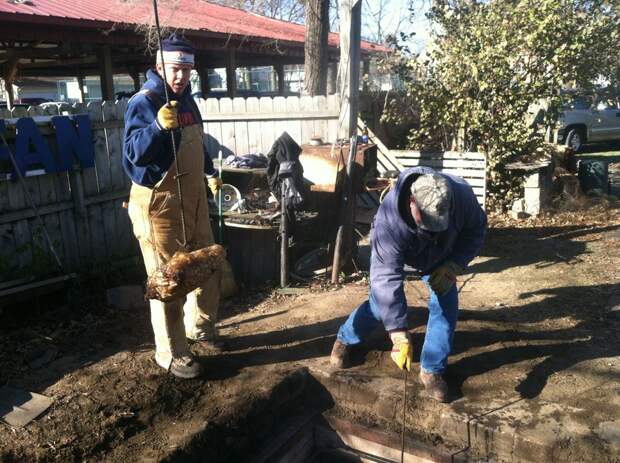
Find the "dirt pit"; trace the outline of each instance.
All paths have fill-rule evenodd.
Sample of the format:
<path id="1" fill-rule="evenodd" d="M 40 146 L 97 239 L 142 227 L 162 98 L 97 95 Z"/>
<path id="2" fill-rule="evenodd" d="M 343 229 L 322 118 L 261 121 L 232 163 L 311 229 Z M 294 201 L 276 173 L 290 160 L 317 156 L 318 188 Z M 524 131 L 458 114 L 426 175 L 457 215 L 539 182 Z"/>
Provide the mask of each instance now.
<path id="1" fill-rule="evenodd" d="M 385 437 L 398 451 L 403 409 L 403 378 L 389 359 L 389 339 L 381 331 L 355 353 L 355 367 L 341 372 L 329 373 L 327 359 L 338 328 L 352 310 L 367 297 L 368 286 L 363 274 L 334 289 L 319 282 L 300 294 L 283 296 L 272 290 L 257 291 L 228 301 L 222 309 L 220 328 L 226 342 L 224 352 L 209 351 L 197 343 L 192 348 L 204 365 L 205 377 L 187 382 L 171 377 L 153 363 L 153 344 L 148 309 L 114 309 L 103 304 L 104 287 L 121 282 L 86 282 L 77 304 L 69 305 L 60 297 L 3 309 L 0 322 L 0 383 L 47 395 L 54 401 L 49 410 L 22 429 L 0 424 L 0 461 L 81 461 L 138 462 L 175 461 L 252 462 L 264 455 L 305 419 L 346 423 Z M 617 203 L 611 202 L 572 212 L 559 212 L 521 223 L 494 216 L 484 250 L 460 281 L 460 317 L 448 373 L 453 402 L 439 405 L 426 398 L 413 371 L 408 380 L 405 426 L 410 448 L 424 448 L 431 462 L 445 459 L 509 461 L 620 461 L 620 293 L 618 267 L 620 260 L 620 216 Z M 426 324 L 426 290 L 418 280 L 406 282 L 410 324 L 414 338 L 416 369 Z"/>

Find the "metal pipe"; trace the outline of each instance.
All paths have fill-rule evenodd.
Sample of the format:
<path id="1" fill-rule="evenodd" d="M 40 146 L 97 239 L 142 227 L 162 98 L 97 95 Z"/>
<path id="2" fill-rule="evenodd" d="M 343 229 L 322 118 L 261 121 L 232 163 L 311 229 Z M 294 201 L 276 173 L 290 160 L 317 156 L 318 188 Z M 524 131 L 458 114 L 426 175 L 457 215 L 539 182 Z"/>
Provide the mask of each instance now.
<path id="1" fill-rule="evenodd" d="M 352 172 L 357 150 L 357 136 L 351 137 L 349 155 L 346 168 L 341 204 L 340 217 L 340 223 L 337 232 L 334 248 L 334 257 L 332 267 L 332 271 L 331 284 L 337 284 L 341 265 L 342 265 L 342 254 L 343 244 L 345 240 L 345 230 L 353 224 L 349 224 L 349 208 L 351 207 L 352 181 Z"/>
<path id="2" fill-rule="evenodd" d="M 281 235 L 280 270 L 280 286 L 283 288 L 288 286 L 288 276 L 289 274 L 288 257 L 289 228 L 287 211 L 286 190 L 284 186 L 284 182 L 282 180 L 281 187 L 281 220 L 280 229 Z"/>
<path id="3" fill-rule="evenodd" d="M 218 230 L 219 244 L 223 246 L 223 229 L 224 225 L 223 208 L 223 200 L 222 189 L 220 188 L 218 195 Z M 218 152 L 219 171 L 219 178 L 223 183 L 222 174 L 222 151 L 221 148 Z"/>
<path id="4" fill-rule="evenodd" d="M 405 366 L 404 370 L 404 381 L 403 404 L 402 424 L 401 441 L 401 463 L 404 463 L 405 439 L 406 410 L 407 402 L 407 387 L 408 371 Z"/>

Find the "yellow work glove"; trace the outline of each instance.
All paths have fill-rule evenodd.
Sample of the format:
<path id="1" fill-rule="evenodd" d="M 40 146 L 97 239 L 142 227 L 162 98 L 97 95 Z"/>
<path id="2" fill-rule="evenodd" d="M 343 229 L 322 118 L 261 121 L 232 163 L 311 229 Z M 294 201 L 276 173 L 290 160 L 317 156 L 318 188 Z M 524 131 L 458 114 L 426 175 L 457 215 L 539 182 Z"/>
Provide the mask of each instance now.
<path id="1" fill-rule="evenodd" d="M 405 331 L 396 331 L 389 334 L 393 345 L 391 353 L 391 358 L 401 370 L 405 369 L 411 372 L 411 365 L 413 358 L 413 352 L 409 333 Z"/>
<path id="2" fill-rule="evenodd" d="M 178 116 L 178 109 L 179 101 L 170 101 L 170 103 L 165 105 L 160 108 L 157 114 L 157 121 L 160 127 L 166 130 L 171 130 L 175 129 L 179 127 Z"/>
<path id="3" fill-rule="evenodd" d="M 222 180 L 218 177 L 212 177 L 208 178 L 208 186 L 214 196 L 215 196 L 218 190 L 221 189 L 222 185 Z"/>
<path id="4" fill-rule="evenodd" d="M 431 275 L 428 282 L 434 292 L 439 295 L 443 295 L 447 293 L 456 282 L 456 276 L 464 270 L 459 265 L 451 261 L 447 261 L 437 268 Z"/>

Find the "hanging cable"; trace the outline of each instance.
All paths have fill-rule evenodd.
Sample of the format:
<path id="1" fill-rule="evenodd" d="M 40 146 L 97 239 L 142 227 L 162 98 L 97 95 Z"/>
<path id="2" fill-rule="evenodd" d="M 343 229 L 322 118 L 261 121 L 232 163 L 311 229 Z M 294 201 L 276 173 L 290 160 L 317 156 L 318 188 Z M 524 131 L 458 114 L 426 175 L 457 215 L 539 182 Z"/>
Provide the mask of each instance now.
<path id="1" fill-rule="evenodd" d="M 182 231 L 182 242 L 177 241 L 183 248 L 187 248 L 187 235 L 182 193 L 181 176 L 186 175 L 186 173 L 180 173 L 177 152 L 176 142 L 173 129 L 170 131 L 175 171 L 175 177 L 179 199 Z M 160 25 L 157 0 L 153 0 L 154 15 L 161 62 L 163 76 L 166 104 L 167 106 L 170 102 L 164 57 L 162 46 L 161 30 Z"/>
<path id="2" fill-rule="evenodd" d="M 405 440 L 406 420 L 407 393 L 407 388 L 408 370 L 403 368 L 404 374 L 404 381 L 403 404 L 402 424 L 401 441 L 401 463 L 404 463 Z"/>

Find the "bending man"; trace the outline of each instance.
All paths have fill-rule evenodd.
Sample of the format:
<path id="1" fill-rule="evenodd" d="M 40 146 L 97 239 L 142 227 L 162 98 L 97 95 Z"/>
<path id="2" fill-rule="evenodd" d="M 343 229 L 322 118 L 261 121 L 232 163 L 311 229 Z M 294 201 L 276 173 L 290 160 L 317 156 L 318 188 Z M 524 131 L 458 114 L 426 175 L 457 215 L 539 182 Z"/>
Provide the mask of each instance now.
<path id="1" fill-rule="evenodd" d="M 399 368 L 411 369 L 412 354 L 411 339 L 408 329 L 407 308 L 403 286 L 405 263 L 419 271 L 430 292 L 429 316 L 421 358 L 420 378 L 430 396 L 441 402 L 448 402 L 448 388 L 443 376 L 451 349 L 458 314 L 458 294 L 456 286 L 456 276 L 465 269 L 481 248 L 487 224 L 486 215 L 479 205 L 471 187 L 462 179 L 455 176 L 438 173 L 429 168 L 419 167 L 402 172 L 394 189 L 389 192 L 377 212 L 371 233 L 370 298 L 360 305 L 340 328 L 331 355 L 331 364 L 337 368 L 346 368 L 350 346 L 361 343 L 375 327 L 382 323 L 389 334 L 393 345 L 391 356 Z"/>

